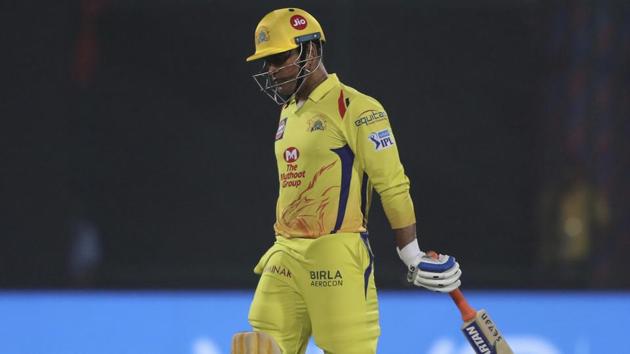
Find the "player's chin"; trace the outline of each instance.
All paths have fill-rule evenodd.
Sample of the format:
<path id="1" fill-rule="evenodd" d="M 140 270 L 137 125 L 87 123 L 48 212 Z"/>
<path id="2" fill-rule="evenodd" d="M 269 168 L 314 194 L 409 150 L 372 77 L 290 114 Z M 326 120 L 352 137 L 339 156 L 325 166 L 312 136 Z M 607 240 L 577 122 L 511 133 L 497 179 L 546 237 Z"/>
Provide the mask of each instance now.
<path id="1" fill-rule="evenodd" d="M 287 83 L 281 84 L 277 86 L 277 92 L 282 95 L 287 95 L 292 94 L 295 88 L 295 82 L 289 82 Z"/>

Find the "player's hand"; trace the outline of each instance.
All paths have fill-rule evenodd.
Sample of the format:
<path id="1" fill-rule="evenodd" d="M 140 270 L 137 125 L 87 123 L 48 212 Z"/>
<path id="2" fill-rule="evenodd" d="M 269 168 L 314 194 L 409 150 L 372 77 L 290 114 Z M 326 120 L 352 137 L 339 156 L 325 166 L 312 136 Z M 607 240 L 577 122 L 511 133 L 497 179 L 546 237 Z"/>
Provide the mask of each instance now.
<path id="1" fill-rule="evenodd" d="M 407 277 L 408 282 L 412 283 L 417 286 L 420 286 L 432 291 L 448 293 L 458 288 L 461 284 L 460 278 L 461 271 L 458 263 L 453 256 L 445 255 L 436 255 L 433 251 L 421 256 L 420 260 L 416 266 L 410 265 Z"/>
<path id="2" fill-rule="evenodd" d="M 420 250 L 417 239 L 414 240 L 401 249 L 397 248 L 399 256 L 408 268 L 407 281 L 415 285 L 423 287 L 433 291 L 442 292 L 449 292 L 458 288 L 461 284 L 460 278 L 461 272 L 459 265 L 453 256 L 443 255 L 439 255 L 432 251 L 425 253 Z"/>

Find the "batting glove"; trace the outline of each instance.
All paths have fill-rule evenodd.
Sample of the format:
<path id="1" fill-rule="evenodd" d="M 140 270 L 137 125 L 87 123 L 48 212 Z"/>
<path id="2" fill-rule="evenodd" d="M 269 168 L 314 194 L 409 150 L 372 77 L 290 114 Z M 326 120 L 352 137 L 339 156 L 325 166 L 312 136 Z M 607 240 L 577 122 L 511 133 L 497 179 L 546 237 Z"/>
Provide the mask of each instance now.
<path id="1" fill-rule="evenodd" d="M 460 278 L 461 271 L 458 263 L 453 256 L 445 255 L 437 255 L 433 252 L 426 254 L 420 250 L 416 239 L 401 249 L 397 249 L 399 256 L 408 267 L 408 271 L 407 280 L 416 286 L 420 286 L 432 291 L 448 293 L 458 288 L 461 284 Z"/>

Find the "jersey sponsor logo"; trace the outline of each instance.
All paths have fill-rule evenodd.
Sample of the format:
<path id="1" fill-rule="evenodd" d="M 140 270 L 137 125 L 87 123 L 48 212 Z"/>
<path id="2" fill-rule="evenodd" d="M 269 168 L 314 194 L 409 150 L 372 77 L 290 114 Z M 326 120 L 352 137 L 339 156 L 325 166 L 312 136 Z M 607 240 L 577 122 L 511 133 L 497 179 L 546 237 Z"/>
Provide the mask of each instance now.
<path id="1" fill-rule="evenodd" d="M 282 188 L 291 187 L 298 187 L 302 184 L 302 180 L 306 177 L 306 170 L 299 170 L 298 164 L 296 162 L 299 158 L 300 154 L 298 149 L 294 147 L 288 147 L 283 153 L 283 158 L 287 164 L 286 171 L 280 173 L 280 180 Z"/>
<path id="2" fill-rule="evenodd" d="M 292 163 L 298 160 L 299 156 L 299 150 L 294 147 L 290 147 L 285 150 L 283 155 L 284 159 L 287 163 Z"/>
<path id="3" fill-rule="evenodd" d="M 388 129 L 385 129 L 372 133 L 367 138 L 374 144 L 374 148 L 377 152 L 391 147 L 395 144 L 393 138 Z"/>
<path id="4" fill-rule="evenodd" d="M 316 271 L 310 271 L 311 287 L 336 287 L 343 286 L 343 278 L 342 273 L 338 270 L 333 271 L 329 270 L 320 270 Z"/>
<path id="5" fill-rule="evenodd" d="M 307 22 L 305 18 L 299 15 L 295 15 L 290 18 L 290 23 L 293 28 L 297 30 L 302 30 L 306 28 L 307 24 Z"/>
<path id="6" fill-rule="evenodd" d="M 281 173 L 280 176 L 281 184 L 282 188 L 291 187 L 298 187 L 302 184 L 302 180 L 306 177 L 306 171 L 304 170 L 298 171 L 298 164 L 288 163 L 286 171 Z"/>
<path id="7" fill-rule="evenodd" d="M 265 267 L 263 272 L 266 273 L 270 273 L 280 275 L 288 278 L 292 278 L 292 274 L 290 270 L 285 267 L 281 265 L 269 265 Z"/>
<path id="8" fill-rule="evenodd" d="M 323 117 L 319 116 L 317 116 L 308 121 L 308 130 L 309 132 L 320 131 L 324 131 L 326 128 L 326 121 Z"/>
<path id="9" fill-rule="evenodd" d="M 282 139 L 283 137 L 286 126 L 286 125 L 288 118 L 283 118 L 279 123 L 278 129 L 277 130 L 275 139 L 276 141 Z"/>
<path id="10" fill-rule="evenodd" d="M 370 110 L 366 110 L 360 114 L 360 117 L 354 121 L 355 126 L 368 125 L 384 120 L 388 118 L 386 112 L 382 111 Z"/>

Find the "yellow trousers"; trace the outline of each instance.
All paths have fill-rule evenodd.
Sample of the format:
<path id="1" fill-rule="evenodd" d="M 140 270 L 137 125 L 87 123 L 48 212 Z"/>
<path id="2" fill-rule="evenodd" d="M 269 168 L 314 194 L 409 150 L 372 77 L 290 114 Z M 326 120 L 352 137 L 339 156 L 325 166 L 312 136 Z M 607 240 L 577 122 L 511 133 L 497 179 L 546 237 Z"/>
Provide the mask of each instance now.
<path id="1" fill-rule="evenodd" d="M 311 334 L 316 344 L 328 354 L 367 354 L 376 353 L 377 341 L 380 333 L 377 297 L 373 274 L 373 257 L 365 234 L 351 233 L 330 234 L 316 239 L 277 237 L 275 243 L 261 258 L 254 271 L 261 276 L 249 313 L 249 321 L 254 330 L 268 333 L 276 340 L 284 354 L 304 354 Z"/>

